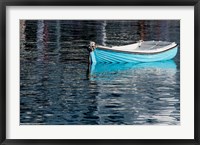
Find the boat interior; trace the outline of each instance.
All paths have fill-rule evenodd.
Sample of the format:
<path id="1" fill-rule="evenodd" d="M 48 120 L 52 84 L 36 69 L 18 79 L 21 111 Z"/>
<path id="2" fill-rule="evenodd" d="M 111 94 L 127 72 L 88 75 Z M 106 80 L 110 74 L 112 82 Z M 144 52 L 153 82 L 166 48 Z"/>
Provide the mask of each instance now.
<path id="1" fill-rule="evenodd" d="M 99 48 L 111 50 L 125 51 L 130 52 L 153 52 L 165 50 L 175 47 L 177 44 L 174 42 L 158 41 L 140 41 L 138 42 L 133 44 L 121 46 L 106 47 L 104 46 L 97 46 L 97 48 Z"/>

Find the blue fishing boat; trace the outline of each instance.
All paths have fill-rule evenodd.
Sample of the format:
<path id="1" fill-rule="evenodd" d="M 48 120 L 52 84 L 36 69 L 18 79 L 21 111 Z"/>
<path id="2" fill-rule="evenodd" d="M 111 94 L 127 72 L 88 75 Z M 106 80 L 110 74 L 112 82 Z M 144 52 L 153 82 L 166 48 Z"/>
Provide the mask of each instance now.
<path id="1" fill-rule="evenodd" d="M 90 49 L 90 63 L 114 63 L 129 62 L 134 63 L 147 62 L 164 61 L 172 59 L 175 57 L 178 51 L 178 46 L 175 42 L 157 41 L 140 41 L 138 42 L 133 44 L 121 46 L 116 46 L 110 47 L 98 45 L 95 44 L 95 42 L 90 42 L 89 51 Z"/>

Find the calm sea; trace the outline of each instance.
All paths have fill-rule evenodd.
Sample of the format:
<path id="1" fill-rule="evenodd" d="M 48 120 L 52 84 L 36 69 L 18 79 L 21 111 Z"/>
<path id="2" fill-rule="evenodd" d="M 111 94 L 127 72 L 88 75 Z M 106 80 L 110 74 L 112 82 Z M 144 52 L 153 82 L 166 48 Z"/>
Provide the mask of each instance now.
<path id="1" fill-rule="evenodd" d="M 99 64 L 88 69 L 88 58 L 89 54 L 87 48 L 89 41 L 94 41 L 99 44 L 109 46 L 130 44 L 140 40 L 152 40 L 171 41 L 180 44 L 180 22 L 175 20 L 119 20 L 121 21 L 113 20 L 86 21 L 72 20 L 21 20 L 20 23 L 20 124 L 70 125 L 180 125 L 180 47 L 177 55 L 172 61 L 149 63 L 142 63 L 135 65 L 127 63 L 125 64 Z"/>

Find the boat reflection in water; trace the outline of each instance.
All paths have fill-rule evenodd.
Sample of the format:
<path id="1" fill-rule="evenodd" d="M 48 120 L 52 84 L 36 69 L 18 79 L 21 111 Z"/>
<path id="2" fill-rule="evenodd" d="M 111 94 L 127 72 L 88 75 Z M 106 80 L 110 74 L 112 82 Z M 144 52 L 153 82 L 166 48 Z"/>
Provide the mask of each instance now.
<path id="1" fill-rule="evenodd" d="M 96 111 L 100 118 L 99 123 L 102 124 L 107 124 L 106 122 L 109 118 L 109 114 L 116 113 L 115 119 L 120 125 L 120 119 L 122 124 L 158 124 L 175 125 L 179 124 L 180 118 L 180 85 L 179 76 L 177 75 L 178 71 L 176 64 L 173 60 L 169 60 L 171 61 L 167 61 L 148 63 L 112 63 L 108 64 L 104 63 L 99 63 L 91 65 L 90 72 L 90 82 L 96 84 L 99 93 L 96 97 L 98 109 Z"/>
<path id="2" fill-rule="evenodd" d="M 122 79 L 125 78 L 133 76 L 138 77 L 140 76 L 137 72 L 144 74 L 144 77 L 147 77 L 147 74 L 150 73 L 155 75 L 158 76 L 163 72 L 166 74 L 164 75 L 174 75 L 175 72 L 176 74 L 176 63 L 172 60 L 168 60 L 170 61 L 153 62 L 149 63 L 102 63 L 92 64 L 90 67 L 90 80 L 105 80 L 118 79 L 115 77 L 118 77 Z M 146 76 L 145 74 L 146 72 Z"/>

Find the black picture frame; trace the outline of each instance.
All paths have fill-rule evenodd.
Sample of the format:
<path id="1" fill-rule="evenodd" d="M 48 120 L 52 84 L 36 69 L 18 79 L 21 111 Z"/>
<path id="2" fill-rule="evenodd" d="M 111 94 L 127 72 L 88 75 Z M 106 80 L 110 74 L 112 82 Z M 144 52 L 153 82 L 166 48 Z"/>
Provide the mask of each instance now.
<path id="1" fill-rule="evenodd" d="M 142 144 L 140 145 L 149 144 L 162 144 L 169 145 L 167 144 L 174 145 L 200 145 L 200 137 L 199 133 L 200 129 L 200 110 L 199 87 L 198 89 L 199 83 L 199 75 L 200 69 L 199 64 L 200 50 L 199 52 L 200 42 L 200 0 L 122 0 L 108 0 L 104 1 L 100 0 L 43 0 L 0 0 L 0 30 L 1 34 L 0 39 L 0 73 L 0 118 L 0 143 L 6 145 L 4 144 L 13 145 L 28 145 L 30 144 L 45 145 L 74 144 L 72 145 L 79 144 L 87 144 L 108 145 L 115 144 L 117 145 L 122 144 L 126 145 L 133 144 L 131 145 Z M 85 139 L 64 139 L 60 140 L 54 139 L 49 140 L 47 139 L 32 139 L 28 140 L 22 139 L 6 139 L 6 7 L 9 6 L 64 6 L 69 6 L 194 6 L 195 16 L 195 34 L 194 38 L 195 46 L 195 72 L 194 76 L 195 84 L 194 82 L 195 88 L 195 92 L 194 101 L 195 99 L 194 108 L 195 115 L 194 122 L 195 126 L 194 139 L 127 139 L 123 140 L 123 139 L 116 140 L 112 139 L 99 139 L 95 140 Z"/>

